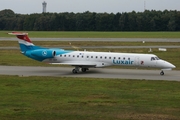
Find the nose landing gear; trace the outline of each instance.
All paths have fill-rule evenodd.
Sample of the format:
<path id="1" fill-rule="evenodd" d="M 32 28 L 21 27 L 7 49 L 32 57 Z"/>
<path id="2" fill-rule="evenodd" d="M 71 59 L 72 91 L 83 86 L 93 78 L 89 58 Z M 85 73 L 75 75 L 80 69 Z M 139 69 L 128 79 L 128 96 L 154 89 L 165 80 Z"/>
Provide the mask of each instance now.
<path id="1" fill-rule="evenodd" d="M 163 70 L 162 72 L 161 70 L 160 75 L 162 75 L 163 77 L 164 73 Z"/>

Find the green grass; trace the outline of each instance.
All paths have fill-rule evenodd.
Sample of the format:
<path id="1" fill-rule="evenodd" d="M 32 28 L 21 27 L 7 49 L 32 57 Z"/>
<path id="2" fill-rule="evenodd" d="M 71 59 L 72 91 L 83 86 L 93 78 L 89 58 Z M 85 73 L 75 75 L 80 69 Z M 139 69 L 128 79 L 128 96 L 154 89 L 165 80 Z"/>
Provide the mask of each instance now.
<path id="1" fill-rule="evenodd" d="M 54 31 L 50 31 L 44 32 L 46 31 L 26 31 L 28 32 L 30 37 L 46 38 L 180 38 L 180 32 L 68 32 Z M 0 31 L 0 37 L 9 37 L 11 36 L 5 33 L 12 32 L 10 31 Z"/>
<path id="2" fill-rule="evenodd" d="M 47 64 L 33 60 L 21 54 L 19 50 L 0 50 L 0 59 L 1 57 L 0 61 L 0 65 L 4 65 L 15 66 L 45 66 L 47 65 L 48 67 L 48 64 Z"/>
<path id="3" fill-rule="evenodd" d="M 111 119 L 116 120 L 116 119 L 137 120 L 151 119 L 160 120 L 178 120 L 180 117 L 180 82 L 160 81 L 132 80 L 116 79 L 102 79 L 80 78 L 45 77 L 30 77 L 4 76 L 0 75 L 0 119 L 8 120 L 11 119 L 15 120 L 24 119 L 38 119 L 57 120 L 61 119 L 72 120 L 80 120 L 84 119 L 89 120 L 107 120 Z M 29 32 L 30 37 L 56 37 L 79 38 L 89 38 L 87 37 L 96 38 L 180 38 L 179 32 L 33 32 Z M 20 54 L 19 50 L 0 50 L 0 65 L 6 65 L 39 66 L 51 66 L 49 65 L 32 60 Z M 168 61 L 176 65 L 176 70 L 180 70 L 180 49 L 170 49 L 166 52 L 160 52 L 156 49 L 152 49 L 154 54 L 158 55 L 159 57 Z M 89 51 L 101 51 L 122 52 L 143 53 L 147 53 L 148 49 L 95 49 L 89 49 Z M 18 46 L 17 42 L 8 42 L 2 41 L 0 44 L 1 47 L 6 46 Z M 73 45 L 78 46 L 89 46 L 98 45 L 98 42 L 88 43 L 75 43 L 74 41 Z M 34 43 L 43 46 L 56 46 L 56 42 L 51 41 L 46 43 L 36 42 Z M 110 44 L 113 45 L 141 45 L 141 43 L 115 43 Z M 0 37 L 11 37 L 4 33 L 7 31 L 0 31 Z M 179 43 L 160 43 L 160 45 L 179 45 Z M 63 43 L 61 41 L 59 44 L 66 46 L 68 42 Z M 108 41 L 102 45 L 110 45 Z M 155 43 L 147 43 L 150 44 L 157 44 Z"/>
<path id="4" fill-rule="evenodd" d="M 0 76 L 0 101 L 0 119 L 11 119 L 15 120 L 24 119 L 41 119 L 54 120 L 58 119 L 75 120 L 80 120 L 84 119 L 89 120 L 93 120 L 126 119 L 132 119 L 136 120 L 151 119 L 161 120 L 163 119 L 168 120 L 172 119 L 177 120 L 180 118 L 180 82 L 156 81 L 134 80 L 106 79 L 77 78 L 46 77 L 29 77 L 7 76 Z"/>

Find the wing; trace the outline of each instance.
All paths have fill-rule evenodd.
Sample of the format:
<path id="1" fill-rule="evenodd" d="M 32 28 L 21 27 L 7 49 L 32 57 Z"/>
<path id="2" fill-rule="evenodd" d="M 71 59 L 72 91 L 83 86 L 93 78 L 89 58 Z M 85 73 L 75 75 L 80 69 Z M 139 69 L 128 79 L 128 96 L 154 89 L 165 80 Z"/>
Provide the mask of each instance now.
<path id="1" fill-rule="evenodd" d="M 82 62 L 78 61 L 65 61 L 67 62 L 57 63 L 49 63 L 52 64 L 67 65 L 75 66 L 86 67 L 96 67 L 96 63 L 90 62 L 86 62 L 82 61 L 84 62 L 80 61 Z"/>

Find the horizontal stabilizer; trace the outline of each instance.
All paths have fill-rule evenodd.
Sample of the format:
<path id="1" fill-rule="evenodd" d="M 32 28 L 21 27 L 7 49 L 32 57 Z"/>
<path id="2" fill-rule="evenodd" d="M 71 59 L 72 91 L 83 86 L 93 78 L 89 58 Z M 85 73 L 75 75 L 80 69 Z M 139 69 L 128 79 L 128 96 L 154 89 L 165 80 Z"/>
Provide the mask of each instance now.
<path id="1" fill-rule="evenodd" d="M 28 35 L 28 33 L 23 33 L 17 32 L 14 32 L 10 33 L 7 34 L 11 35 L 19 35 L 17 36 L 22 35 Z"/>

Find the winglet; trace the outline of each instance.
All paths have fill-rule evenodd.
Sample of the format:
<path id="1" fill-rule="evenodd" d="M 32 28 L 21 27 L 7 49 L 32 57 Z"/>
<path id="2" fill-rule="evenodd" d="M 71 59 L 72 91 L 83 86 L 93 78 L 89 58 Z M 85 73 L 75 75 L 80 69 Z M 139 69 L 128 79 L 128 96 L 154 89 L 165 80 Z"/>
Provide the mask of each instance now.
<path id="1" fill-rule="evenodd" d="M 8 33 L 10 35 L 16 35 L 17 37 L 18 38 L 27 42 L 28 42 L 32 43 L 28 36 L 28 33 L 14 32 Z"/>

